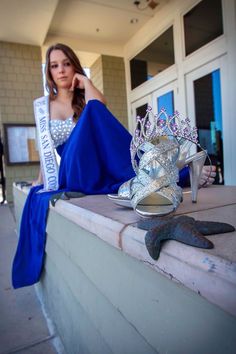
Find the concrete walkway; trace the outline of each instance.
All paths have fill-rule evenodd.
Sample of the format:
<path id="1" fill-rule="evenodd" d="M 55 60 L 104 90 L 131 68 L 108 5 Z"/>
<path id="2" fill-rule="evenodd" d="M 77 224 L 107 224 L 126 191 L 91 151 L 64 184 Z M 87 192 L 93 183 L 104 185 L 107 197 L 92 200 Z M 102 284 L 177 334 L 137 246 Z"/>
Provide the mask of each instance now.
<path id="1" fill-rule="evenodd" d="M 0 354 L 10 354 L 14 353 L 25 354 L 54 354 L 62 351 L 56 350 L 54 344 L 59 341 L 55 334 L 53 328 L 49 334 L 49 331 L 42 309 L 41 305 L 37 297 L 33 286 L 15 290 L 11 286 L 11 267 L 16 248 L 17 240 L 15 229 L 15 222 L 11 210 L 7 204 L 0 205 Z"/>

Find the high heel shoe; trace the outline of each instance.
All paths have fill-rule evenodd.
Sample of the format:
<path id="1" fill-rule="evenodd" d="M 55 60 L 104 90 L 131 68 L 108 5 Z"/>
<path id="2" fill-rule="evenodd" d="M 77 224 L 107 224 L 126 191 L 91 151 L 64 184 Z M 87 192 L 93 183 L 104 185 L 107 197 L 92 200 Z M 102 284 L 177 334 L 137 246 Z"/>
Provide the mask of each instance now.
<path id="1" fill-rule="evenodd" d="M 163 143 L 156 148 L 157 144 L 155 145 L 147 141 L 138 146 L 134 154 L 131 153 L 131 159 L 133 167 L 136 173 L 136 176 L 125 182 L 121 185 L 119 189 L 117 194 L 107 194 L 108 198 L 118 205 L 123 206 L 130 208 L 133 208 L 131 201 L 132 197 L 135 192 L 134 186 L 141 185 L 144 187 L 144 185 L 150 183 L 150 181 L 160 178 L 160 170 L 164 168 L 160 164 L 156 159 L 160 160 L 163 165 L 164 156 L 163 158 L 162 154 L 172 154 L 172 159 L 177 160 L 179 152 L 179 148 L 175 141 L 167 144 Z M 139 161 L 137 165 L 136 154 Z M 154 198 L 152 198 L 152 205 L 154 202 Z M 148 180 L 148 176 L 150 177 Z"/>
<path id="2" fill-rule="evenodd" d="M 184 119 L 186 120 L 181 120 L 178 112 L 176 111 L 173 116 L 168 116 L 163 108 L 156 117 L 157 124 L 156 124 L 159 129 L 158 134 L 161 135 L 171 136 L 175 137 L 178 142 L 180 147 L 179 152 L 179 156 L 176 165 L 178 168 L 180 170 L 187 166 L 189 167 L 190 181 L 192 196 L 192 202 L 195 203 L 197 202 L 197 198 L 202 169 L 207 157 L 211 166 L 211 161 L 208 154 L 206 150 L 204 150 L 198 142 L 198 136 L 196 127 L 191 127 L 189 118 Z M 201 151 L 189 156 L 190 150 L 193 145 L 197 146 Z"/>
<path id="3" fill-rule="evenodd" d="M 164 215 L 173 211 L 177 208 L 182 199 L 182 192 L 181 188 L 177 186 L 178 176 L 178 171 L 189 165 L 192 194 L 192 201 L 196 203 L 199 182 L 203 165 L 207 156 L 207 152 L 201 148 L 197 141 L 198 136 L 196 127 L 191 128 L 189 118 L 180 121 L 178 111 L 172 116 L 168 116 L 163 108 L 158 115 L 153 115 L 151 107 L 148 107 L 145 117 L 137 117 L 137 124 L 134 135 L 132 139 L 130 149 L 132 165 L 137 176 L 121 185 L 117 195 L 108 195 L 108 198 L 120 205 L 128 207 L 132 207 L 142 216 Z M 197 145 L 203 150 L 189 157 L 190 148 L 193 144 Z M 173 147 L 161 152 L 159 150 L 161 146 L 170 146 L 175 143 L 175 150 Z M 169 163 L 169 167 L 162 168 L 164 163 Z M 152 115 L 152 120 L 148 119 L 150 114 Z M 164 173 L 166 179 L 162 178 Z"/>
<path id="4" fill-rule="evenodd" d="M 117 194 L 107 194 L 107 197 L 116 204 L 124 207 L 131 208 L 132 208 L 131 199 L 131 184 L 136 177 L 133 177 L 133 178 L 123 183 L 120 187 Z"/>
<path id="5" fill-rule="evenodd" d="M 186 163 L 189 167 L 190 178 L 190 182 L 192 194 L 192 202 L 195 203 L 197 202 L 197 198 L 198 192 L 202 169 L 204 165 L 207 155 L 206 151 L 201 151 L 186 159 Z"/>
<path id="6" fill-rule="evenodd" d="M 179 146 L 175 141 L 165 140 L 156 145 L 146 142 L 139 146 L 137 153 L 140 157 L 139 163 L 137 171 L 137 176 L 126 182 L 120 187 L 117 195 L 108 195 L 108 198 L 117 204 L 122 206 L 131 207 L 142 217 L 159 216 L 168 214 L 175 211 L 182 199 L 182 189 L 177 186 L 178 176 L 178 170 L 176 166 L 176 160 L 178 157 Z"/>
<path id="7" fill-rule="evenodd" d="M 179 157 L 176 163 L 177 168 L 180 170 L 187 166 L 189 167 L 190 181 L 191 190 L 192 194 L 192 202 L 195 203 L 197 202 L 197 198 L 202 169 L 208 155 L 206 151 L 202 149 L 201 151 L 189 156 L 188 156 L 192 145 L 193 145 L 192 141 L 187 140 L 181 143 L 180 146 L 180 152 Z"/>
<path id="8" fill-rule="evenodd" d="M 185 158 L 184 163 L 182 160 L 180 169 L 179 167 L 181 163 L 177 161 L 176 165 L 179 170 L 186 166 L 190 167 L 189 168 L 190 180 L 191 192 L 192 202 L 195 203 L 197 202 L 198 191 L 201 187 L 200 184 L 201 172 L 207 157 L 207 153 L 203 150 L 191 156 Z M 138 177 L 135 177 L 130 180 L 122 184 L 118 191 L 118 194 L 108 194 L 108 198 L 118 205 L 130 208 L 132 208 L 131 199 L 130 184 Z M 155 177 L 158 178 L 158 175 Z"/>
<path id="9" fill-rule="evenodd" d="M 137 177 L 130 183 L 131 191 L 131 204 L 136 212 L 141 216 L 145 217 L 166 215 L 176 210 L 182 198 L 182 190 L 177 185 L 179 174 L 176 165 L 176 160 L 178 156 L 179 147 L 176 141 L 164 140 L 155 145 L 148 143 L 139 147 L 139 152 L 144 149 L 145 152 L 140 159 L 139 164 L 139 169 Z"/>

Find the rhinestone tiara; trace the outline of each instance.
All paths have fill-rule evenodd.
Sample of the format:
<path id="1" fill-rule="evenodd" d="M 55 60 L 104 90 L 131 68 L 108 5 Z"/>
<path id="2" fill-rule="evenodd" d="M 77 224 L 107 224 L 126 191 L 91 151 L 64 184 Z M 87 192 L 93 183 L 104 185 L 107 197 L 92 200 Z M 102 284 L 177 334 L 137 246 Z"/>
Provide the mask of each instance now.
<path id="1" fill-rule="evenodd" d="M 137 116 L 136 121 L 136 126 L 134 134 L 131 143 L 130 147 L 131 159 L 133 167 L 136 171 L 137 163 L 135 159 L 139 149 L 141 145 L 145 142 L 151 142 L 156 140 L 161 137 L 174 137 L 180 145 L 182 142 L 187 140 L 193 142 L 194 144 L 198 144 L 198 138 L 197 127 L 190 125 L 190 118 L 181 119 L 178 111 L 175 111 L 173 115 L 168 115 L 163 107 L 158 114 L 153 114 L 151 105 L 147 107 L 146 114 L 144 117 Z M 152 116 L 152 121 L 150 120 L 149 116 Z"/>

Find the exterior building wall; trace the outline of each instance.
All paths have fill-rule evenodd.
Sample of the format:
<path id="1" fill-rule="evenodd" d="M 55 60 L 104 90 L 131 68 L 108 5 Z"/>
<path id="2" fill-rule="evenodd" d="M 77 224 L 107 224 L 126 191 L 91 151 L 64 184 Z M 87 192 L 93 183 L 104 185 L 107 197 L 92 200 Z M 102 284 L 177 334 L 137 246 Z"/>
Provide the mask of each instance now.
<path id="1" fill-rule="evenodd" d="M 92 81 L 96 88 L 100 90 L 103 94 L 103 79 L 102 62 L 102 57 L 100 56 L 94 63 L 90 68 L 90 76 Z"/>
<path id="2" fill-rule="evenodd" d="M 41 65 L 41 47 L 5 42 L 0 42 L 0 127 L 3 136 L 3 123 L 15 123 L 19 124 L 30 123 L 34 123 L 33 102 L 35 98 L 43 95 L 43 91 Z M 6 190 L 8 202 L 12 202 L 12 182 L 18 180 L 31 180 L 37 177 L 39 165 L 33 165 L 29 166 L 23 165 L 7 166 L 5 163 Z"/>
<path id="3" fill-rule="evenodd" d="M 156 102 L 157 97 L 170 91 L 174 91 L 174 97 L 175 109 L 179 111 L 183 116 L 189 116 L 195 126 L 195 112 L 193 82 L 197 79 L 214 71 L 220 69 L 221 81 L 221 97 L 222 111 L 224 167 L 225 181 L 225 185 L 236 185 L 236 164 L 232 163 L 235 159 L 236 142 L 235 138 L 236 124 L 233 113 L 235 110 L 235 97 L 236 75 L 235 65 L 236 59 L 236 5 L 235 0 L 222 0 L 222 9 L 224 33 L 189 55 L 185 57 L 185 51 L 183 21 L 183 15 L 192 9 L 200 0 L 174 0 L 169 2 L 159 11 L 126 43 L 124 51 L 126 74 L 129 120 L 129 129 L 133 131 L 135 123 L 135 116 L 136 108 L 146 103 L 151 104 L 156 114 L 157 107 Z M 174 40 L 175 64 L 164 70 L 153 78 L 132 90 L 131 89 L 130 67 L 129 62 L 133 58 L 170 27 L 173 24 Z"/>
<path id="4" fill-rule="evenodd" d="M 128 128 L 127 100 L 126 88 L 125 79 L 125 74 L 124 59 L 120 57 L 114 57 L 110 56 L 102 55 L 103 80 L 103 85 L 104 91 L 103 91 L 108 103 L 108 107 L 124 126 Z"/>
<path id="5" fill-rule="evenodd" d="M 114 115 L 127 129 L 128 125 L 127 100 L 125 78 L 125 71 L 124 62 L 123 58 L 103 55 L 90 67 L 91 73 L 91 78 L 95 86 L 105 95 L 107 102 L 108 107 Z"/>

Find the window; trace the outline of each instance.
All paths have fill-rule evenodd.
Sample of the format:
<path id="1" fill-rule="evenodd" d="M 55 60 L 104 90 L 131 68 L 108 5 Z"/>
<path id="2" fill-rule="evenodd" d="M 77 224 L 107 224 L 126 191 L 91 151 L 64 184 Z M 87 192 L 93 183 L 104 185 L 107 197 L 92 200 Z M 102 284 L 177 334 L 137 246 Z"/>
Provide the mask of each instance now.
<path id="1" fill-rule="evenodd" d="M 173 30 L 173 26 L 172 26 L 167 30 L 131 60 L 130 59 L 131 88 L 133 89 L 137 87 L 148 80 L 149 80 L 162 71 L 174 64 L 174 53 Z"/>
<path id="2" fill-rule="evenodd" d="M 145 104 L 136 108 L 136 117 L 138 116 L 142 118 L 145 117 L 148 106 L 148 104 Z"/>
<path id="3" fill-rule="evenodd" d="M 185 46 L 185 50 L 186 56 L 190 54 L 221 35 L 223 34 L 222 6 L 221 0 L 204 0 L 200 2 L 193 8 L 184 16 L 184 26 Z"/>

